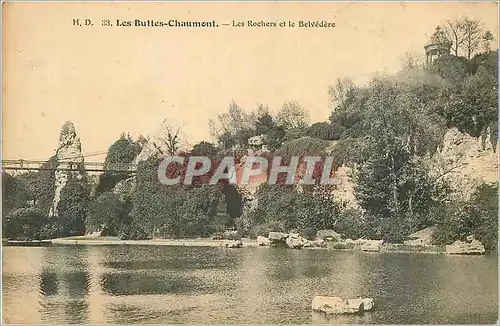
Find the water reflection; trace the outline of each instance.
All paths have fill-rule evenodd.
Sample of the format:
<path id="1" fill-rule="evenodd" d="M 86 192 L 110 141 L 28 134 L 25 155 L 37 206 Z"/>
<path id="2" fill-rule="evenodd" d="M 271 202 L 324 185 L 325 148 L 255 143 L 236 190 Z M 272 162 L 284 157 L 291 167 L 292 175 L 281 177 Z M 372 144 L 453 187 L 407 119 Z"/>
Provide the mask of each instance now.
<path id="1" fill-rule="evenodd" d="M 290 250 L 274 248 L 247 248 L 239 249 L 179 247 L 81 246 L 52 246 L 48 247 L 5 247 L 3 254 L 4 267 L 3 282 L 3 311 L 5 321 L 13 323 L 273 323 L 487 323 L 495 323 L 497 315 L 497 259 L 495 255 L 468 257 L 442 255 L 348 252 L 320 250 Z M 349 298 L 361 296 L 375 298 L 376 310 L 357 316 L 326 316 L 311 313 L 310 302 L 315 295 L 339 296 Z"/>
<path id="2" fill-rule="evenodd" d="M 57 277 L 56 273 L 44 269 L 40 274 L 39 276 L 40 286 L 40 294 L 43 296 L 49 296 L 58 294 L 58 286 Z"/>

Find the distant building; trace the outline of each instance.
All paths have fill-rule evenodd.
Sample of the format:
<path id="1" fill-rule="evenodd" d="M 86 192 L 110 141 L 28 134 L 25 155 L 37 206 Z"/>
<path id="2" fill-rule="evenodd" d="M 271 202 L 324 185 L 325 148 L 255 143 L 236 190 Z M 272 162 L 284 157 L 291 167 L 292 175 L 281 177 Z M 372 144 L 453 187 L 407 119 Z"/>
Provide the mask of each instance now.
<path id="1" fill-rule="evenodd" d="M 430 66 L 434 61 L 436 59 L 443 55 L 449 55 L 452 44 L 442 29 L 438 26 L 428 42 L 426 44 L 424 47 L 426 54 L 426 65 Z"/>

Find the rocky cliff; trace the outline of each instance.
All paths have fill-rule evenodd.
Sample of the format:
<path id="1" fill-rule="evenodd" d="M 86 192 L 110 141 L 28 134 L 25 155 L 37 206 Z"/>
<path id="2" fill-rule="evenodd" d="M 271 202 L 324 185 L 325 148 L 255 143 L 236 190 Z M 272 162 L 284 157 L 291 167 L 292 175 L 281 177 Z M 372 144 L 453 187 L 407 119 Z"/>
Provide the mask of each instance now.
<path id="1" fill-rule="evenodd" d="M 461 132 L 458 129 L 454 128 L 447 131 L 444 137 L 442 146 L 439 152 L 434 157 L 435 173 L 446 173 L 445 178 L 450 185 L 455 196 L 462 199 L 468 199 L 477 187 L 483 183 L 493 183 L 497 181 L 498 175 L 498 143 L 494 148 L 489 138 L 484 139 L 476 138 Z"/>
<path id="2" fill-rule="evenodd" d="M 76 133 L 75 128 L 72 122 L 68 121 L 62 127 L 58 146 L 56 152 L 56 156 L 58 164 L 58 168 L 68 168 L 83 167 L 84 159 L 82 153 L 80 140 Z M 61 191 L 66 184 L 70 175 L 78 179 L 83 177 L 81 172 L 77 172 L 61 170 L 55 170 L 55 192 L 53 202 L 49 212 L 49 216 L 58 216 L 58 206 L 60 199 Z"/>
<path id="3" fill-rule="evenodd" d="M 442 145 L 437 152 L 431 159 L 432 173 L 437 177 L 443 174 L 443 177 L 451 187 L 452 195 L 455 199 L 467 200 L 472 194 L 477 187 L 483 183 L 493 183 L 497 181 L 498 175 L 498 143 L 494 149 L 488 136 L 486 139 L 472 137 L 468 134 L 460 132 L 457 128 L 452 128 L 447 131 L 443 139 Z M 336 172 L 336 177 L 340 178 L 342 182 L 334 192 L 335 196 L 340 199 L 347 202 L 349 206 L 357 207 L 353 189 L 353 183 L 351 177 L 352 169 L 342 165 Z"/>

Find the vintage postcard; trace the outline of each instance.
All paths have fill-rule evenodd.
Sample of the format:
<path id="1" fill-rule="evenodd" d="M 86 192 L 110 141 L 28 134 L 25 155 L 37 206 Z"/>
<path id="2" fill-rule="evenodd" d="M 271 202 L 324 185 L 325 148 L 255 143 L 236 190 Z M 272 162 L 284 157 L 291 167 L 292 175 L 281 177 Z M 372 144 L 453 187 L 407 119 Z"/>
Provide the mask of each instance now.
<path id="1" fill-rule="evenodd" d="M 494 324 L 498 322 L 498 2 L 23 2 L 2 2 L 2 324 Z"/>

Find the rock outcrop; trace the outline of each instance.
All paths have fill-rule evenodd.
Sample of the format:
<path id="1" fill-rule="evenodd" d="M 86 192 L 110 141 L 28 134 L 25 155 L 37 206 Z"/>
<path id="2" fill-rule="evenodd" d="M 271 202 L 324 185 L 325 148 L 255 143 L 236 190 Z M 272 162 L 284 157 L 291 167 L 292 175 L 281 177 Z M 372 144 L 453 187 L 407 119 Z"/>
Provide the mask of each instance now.
<path id="1" fill-rule="evenodd" d="M 474 239 L 470 239 L 470 240 L 463 242 L 459 240 L 455 241 L 452 245 L 446 245 L 446 254 L 457 254 L 480 255 L 485 254 L 485 248 L 483 244 L 478 240 Z"/>
<path id="2" fill-rule="evenodd" d="M 492 183 L 497 181 L 498 175 L 498 154 L 495 152 L 498 148 L 498 144 L 494 149 L 489 138 L 484 139 L 472 137 L 469 134 L 460 132 L 457 128 L 452 128 L 447 131 L 443 139 L 443 143 L 441 149 L 433 158 L 435 169 L 434 173 L 438 175 L 447 171 L 445 177 L 450 183 L 454 195 L 461 199 L 467 200 L 479 185 L 483 183 Z"/>
<path id="3" fill-rule="evenodd" d="M 345 300 L 339 297 L 315 296 L 312 301 L 312 310 L 316 312 L 324 313 L 328 315 L 333 314 L 352 314 L 365 311 L 371 310 L 374 306 L 374 300 L 371 298 L 363 298 Z"/>
<path id="4" fill-rule="evenodd" d="M 75 128 L 72 122 L 68 121 L 62 127 L 58 146 L 56 152 L 56 156 L 58 164 L 58 168 L 74 169 L 83 167 L 84 159 L 82 153 L 80 140 L 76 133 Z M 82 179 L 83 175 L 79 171 L 55 170 L 55 190 L 53 202 L 51 207 L 49 210 L 49 216 L 59 216 L 58 206 L 60 201 L 61 190 L 64 188 L 70 175 L 78 180 Z"/>

